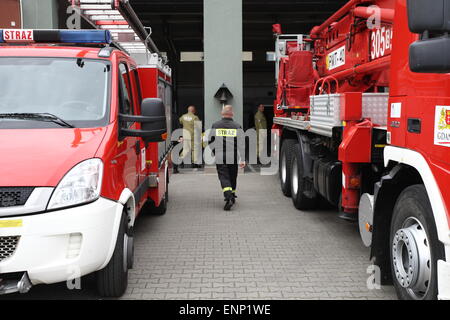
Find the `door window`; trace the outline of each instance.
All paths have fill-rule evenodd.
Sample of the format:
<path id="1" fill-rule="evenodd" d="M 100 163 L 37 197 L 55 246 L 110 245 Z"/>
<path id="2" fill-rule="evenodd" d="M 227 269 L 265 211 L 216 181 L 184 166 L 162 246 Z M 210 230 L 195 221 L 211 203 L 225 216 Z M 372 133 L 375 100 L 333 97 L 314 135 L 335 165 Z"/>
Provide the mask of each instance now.
<path id="1" fill-rule="evenodd" d="M 125 63 L 119 63 L 119 70 L 120 74 L 119 79 L 119 110 L 120 114 L 129 115 L 134 115 L 133 104 L 133 98 L 129 73 L 128 68 Z M 129 127 L 134 123 L 130 122 L 124 122 L 122 126 Z"/>

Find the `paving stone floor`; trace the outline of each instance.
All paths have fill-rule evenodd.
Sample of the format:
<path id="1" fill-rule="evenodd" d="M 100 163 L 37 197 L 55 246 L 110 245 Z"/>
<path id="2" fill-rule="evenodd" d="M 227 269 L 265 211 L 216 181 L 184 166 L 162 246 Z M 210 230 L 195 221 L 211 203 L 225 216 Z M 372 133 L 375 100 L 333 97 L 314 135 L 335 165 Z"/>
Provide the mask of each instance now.
<path id="1" fill-rule="evenodd" d="M 213 170 L 195 172 L 187 169 L 172 177 L 170 187 L 170 203 L 165 216 L 139 216 L 136 227 L 135 265 L 129 276 L 129 289 L 122 299 L 397 299 L 391 286 L 370 290 L 367 286 L 369 259 L 369 251 L 360 240 L 357 225 L 338 219 L 335 211 L 328 209 L 310 212 L 302 212 L 295 209 L 290 199 L 283 196 L 280 190 L 277 176 L 263 176 L 252 171 L 240 175 L 238 184 L 238 203 L 231 212 L 222 211 L 223 203 L 217 177 Z M 69 291 L 64 284 L 34 287 L 28 295 L 10 295 L 8 299 L 24 298 L 43 299 L 97 299 L 94 282 L 88 278 L 82 283 L 83 289 Z"/>

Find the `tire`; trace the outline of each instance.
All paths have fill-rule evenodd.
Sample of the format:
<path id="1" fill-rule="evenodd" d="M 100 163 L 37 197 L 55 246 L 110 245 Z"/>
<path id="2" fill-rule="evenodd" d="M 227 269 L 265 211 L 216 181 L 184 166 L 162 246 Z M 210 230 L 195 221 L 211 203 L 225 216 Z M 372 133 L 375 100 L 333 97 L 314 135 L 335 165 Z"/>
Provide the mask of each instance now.
<path id="1" fill-rule="evenodd" d="M 161 216 L 165 214 L 167 210 L 167 201 L 165 197 L 165 195 L 161 201 L 159 206 L 155 206 L 154 203 L 150 204 L 148 210 L 149 213 L 153 215 Z"/>
<path id="2" fill-rule="evenodd" d="M 126 291 L 128 284 L 128 275 L 129 263 L 125 247 L 125 242 L 129 239 L 126 234 L 127 224 L 127 217 L 125 213 L 123 213 L 115 247 L 114 252 L 109 262 L 105 268 L 97 272 L 97 287 L 99 294 L 103 297 L 121 297 Z"/>
<path id="3" fill-rule="evenodd" d="M 309 210 L 313 209 L 317 207 L 317 202 L 318 196 L 311 182 L 304 178 L 304 174 L 302 154 L 301 152 L 300 145 L 296 144 L 293 149 L 294 149 L 292 156 L 291 167 L 290 174 L 291 172 L 291 195 L 294 206 L 299 210 Z"/>
<path id="4" fill-rule="evenodd" d="M 403 300 L 432 300 L 437 299 L 438 290 L 437 281 L 437 261 L 444 258 L 444 250 L 443 245 L 439 242 L 431 206 L 425 187 L 422 185 L 414 185 L 405 189 L 400 195 L 395 205 L 391 223 L 390 236 L 390 251 L 392 276 L 395 289 L 399 298 Z"/>
<path id="5" fill-rule="evenodd" d="M 287 197 L 291 197 L 291 180 L 290 182 L 291 174 L 290 172 L 291 166 L 292 155 L 294 151 L 294 147 L 297 143 L 296 140 L 288 139 L 283 142 L 280 152 L 279 171 L 280 182 L 282 193 Z"/>

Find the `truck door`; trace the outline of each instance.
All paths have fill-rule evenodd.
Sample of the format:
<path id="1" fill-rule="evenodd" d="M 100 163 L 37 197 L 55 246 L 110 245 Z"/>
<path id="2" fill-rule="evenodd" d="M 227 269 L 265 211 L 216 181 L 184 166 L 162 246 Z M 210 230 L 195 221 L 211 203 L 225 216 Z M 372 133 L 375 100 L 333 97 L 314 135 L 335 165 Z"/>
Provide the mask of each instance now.
<path id="1" fill-rule="evenodd" d="M 126 187 L 135 193 L 138 183 L 138 177 L 140 165 L 140 149 L 139 138 L 131 137 L 123 137 L 118 143 L 118 154 L 116 159 L 120 169 L 121 178 L 125 183 Z M 137 114 L 134 101 L 129 69 L 125 62 L 120 62 L 119 67 L 119 112 L 122 114 L 131 115 L 135 115 Z M 137 129 L 138 124 L 134 122 L 121 122 L 120 125 L 126 128 L 133 129 Z"/>
<path id="2" fill-rule="evenodd" d="M 141 110 L 142 96 L 141 87 L 139 75 L 135 66 L 131 66 L 130 78 L 133 86 L 134 102 L 137 110 L 137 114 L 141 114 Z M 138 145 L 140 149 L 139 160 L 140 160 L 139 164 L 138 173 L 138 184 L 140 185 L 145 182 L 147 177 L 146 150 L 146 146 L 145 141 L 141 138 L 139 138 Z"/>

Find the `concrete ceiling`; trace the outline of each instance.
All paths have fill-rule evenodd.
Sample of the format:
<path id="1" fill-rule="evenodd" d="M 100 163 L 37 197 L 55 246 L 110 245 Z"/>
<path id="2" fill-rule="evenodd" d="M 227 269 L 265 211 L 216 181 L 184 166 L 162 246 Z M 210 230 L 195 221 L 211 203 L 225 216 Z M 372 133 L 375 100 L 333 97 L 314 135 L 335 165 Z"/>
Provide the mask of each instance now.
<path id="1" fill-rule="evenodd" d="M 297 0 L 243 0 L 243 42 L 245 51 L 272 51 L 274 45 L 271 28 L 272 24 L 277 23 L 282 24 L 284 33 L 309 33 L 312 27 L 322 22 L 348 1 L 344 0 L 311 0 L 307 1 Z M 152 37 L 157 44 L 161 51 L 167 51 L 172 57 L 172 62 L 175 52 L 179 56 L 179 51 L 203 51 L 203 0 L 130 0 L 131 4 L 145 26 L 151 26 L 153 30 Z"/>

